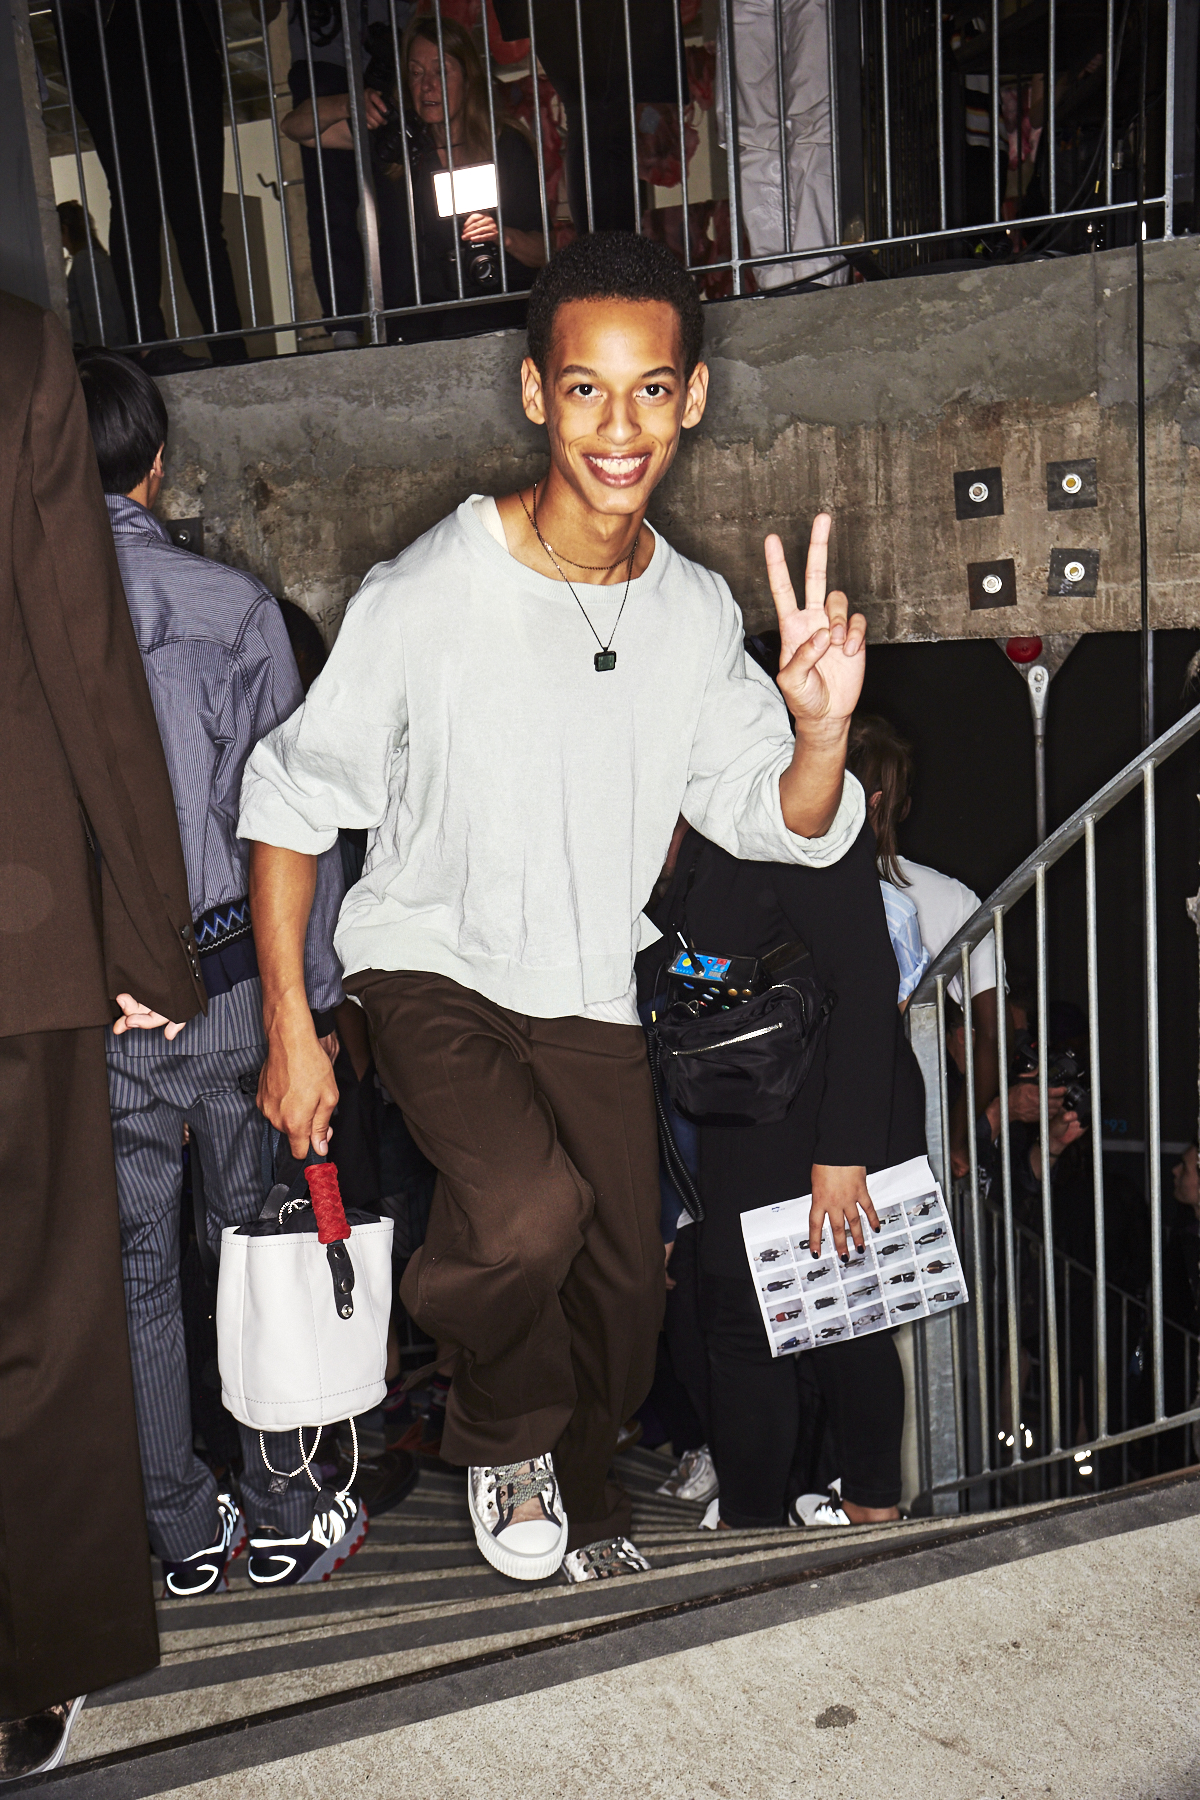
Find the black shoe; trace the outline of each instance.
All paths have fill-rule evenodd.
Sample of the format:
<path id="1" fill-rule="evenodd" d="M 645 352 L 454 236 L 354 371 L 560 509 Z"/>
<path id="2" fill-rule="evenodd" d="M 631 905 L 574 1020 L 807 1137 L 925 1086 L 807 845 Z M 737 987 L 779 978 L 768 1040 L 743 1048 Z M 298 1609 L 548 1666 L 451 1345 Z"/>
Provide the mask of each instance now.
<path id="1" fill-rule="evenodd" d="M 72 1700 L 56 1704 L 28 1717 L 0 1722 L 0 1783 L 52 1770 L 61 1763 L 66 1751 L 71 1730 L 87 1696 L 82 1695 Z"/>
<path id="2" fill-rule="evenodd" d="M 368 1531 L 367 1508 L 352 1493 L 344 1492 L 331 1496 L 322 1493 L 311 1527 L 302 1537 L 288 1538 L 270 1529 L 251 1538 L 247 1572 L 252 1586 L 273 1587 L 326 1580 L 360 1547 Z"/>
<path id="3" fill-rule="evenodd" d="M 245 1521 L 233 1497 L 226 1492 L 217 1495 L 218 1527 L 216 1540 L 213 1545 L 181 1560 L 163 1560 L 164 1588 L 163 1598 L 190 1598 L 211 1592 L 227 1590 L 226 1569 L 245 1545 L 248 1536 Z"/>
<path id="4" fill-rule="evenodd" d="M 357 1472 L 352 1484 L 352 1492 L 363 1501 L 371 1517 L 375 1518 L 401 1503 L 412 1490 L 418 1480 L 418 1466 L 414 1457 L 405 1449 L 390 1447 L 373 1454 L 364 1453 L 360 1448 Z M 338 1471 L 340 1481 L 345 1482 L 351 1471 L 351 1464 L 343 1449 Z"/>

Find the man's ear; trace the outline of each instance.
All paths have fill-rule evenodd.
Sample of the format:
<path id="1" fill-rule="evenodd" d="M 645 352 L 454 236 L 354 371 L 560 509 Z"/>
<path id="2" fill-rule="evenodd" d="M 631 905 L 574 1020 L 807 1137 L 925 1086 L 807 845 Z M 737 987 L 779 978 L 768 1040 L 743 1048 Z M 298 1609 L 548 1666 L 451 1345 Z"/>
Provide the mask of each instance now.
<path id="1" fill-rule="evenodd" d="M 161 480 L 164 476 L 163 456 L 165 449 L 165 442 L 158 447 L 150 473 Z"/>
<path id="2" fill-rule="evenodd" d="M 530 421 L 538 425 L 546 425 L 546 414 L 542 379 L 540 371 L 531 358 L 527 357 L 522 362 L 521 377 L 522 401 L 525 414 Z"/>
<path id="3" fill-rule="evenodd" d="M 706 364 L 702 361 L 697 363 L 688 380 L 685 407 L 680 426 L 686 430 L 698 424 L 705 411 L 709 379 L 709 372 Z"/>

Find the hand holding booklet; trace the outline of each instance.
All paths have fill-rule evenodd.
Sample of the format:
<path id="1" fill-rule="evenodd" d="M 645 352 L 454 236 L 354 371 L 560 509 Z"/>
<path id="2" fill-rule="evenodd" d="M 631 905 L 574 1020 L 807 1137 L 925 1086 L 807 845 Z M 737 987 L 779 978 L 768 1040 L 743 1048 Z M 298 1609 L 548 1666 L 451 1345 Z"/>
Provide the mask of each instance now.
<path id="1" fill-rule="evenodd" d="M 877 1235 L 864 1220 L 864 1250 L 859 1254 L 851 1242 L 849 1264 L 843 1267 L 834 1247 L 829 1220 L 825 1220 L 820 1257 L 813 1259 L 808 1242 L 811 1195 L 742 1213 L 743 1236 L 773 1357 L 821 1347 L 940 1313 L 968 1301 L 967 1287 L 947 1207 L 926 1157 L 919 1157 L 867 1176 L 866 1184 L 882 1227 Z"/>

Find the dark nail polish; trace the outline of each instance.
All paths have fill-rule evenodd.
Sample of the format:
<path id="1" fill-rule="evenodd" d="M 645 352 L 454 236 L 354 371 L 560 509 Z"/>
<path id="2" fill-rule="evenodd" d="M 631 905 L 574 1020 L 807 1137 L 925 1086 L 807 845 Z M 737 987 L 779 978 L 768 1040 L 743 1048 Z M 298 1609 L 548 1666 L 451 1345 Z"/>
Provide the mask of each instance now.
<path id="1" fill-rule="evenodd" d="M 881 1225 L 875 1225 L 871 1228 L 877 1236 L 881 1230 Z"/>
<path id="2" fill-rule="evenodd" d="M 813 1260 L 818 1260 L 820 1254 L 819 1250 L 810 1250 L 810 1254 Z"/>
<path id="3" fill-rule="evenodd" d="M 849 1254 L 842 1254 L 839 1259 L 844 1266 L 849 1264 Z"/>

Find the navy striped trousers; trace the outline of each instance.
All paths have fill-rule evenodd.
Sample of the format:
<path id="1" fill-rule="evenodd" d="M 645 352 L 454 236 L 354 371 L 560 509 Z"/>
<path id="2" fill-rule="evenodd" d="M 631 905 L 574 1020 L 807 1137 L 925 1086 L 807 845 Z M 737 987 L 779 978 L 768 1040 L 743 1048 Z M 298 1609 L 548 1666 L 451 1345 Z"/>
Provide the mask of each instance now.
<path id="1" fill-rule="evenodd" d="M 216 1481 L 194 1450 L 180 1285 L 183 1124 L 187 1120 L 197 1143 L 204 1176 L 209 1239 L 219 1255 L 221 1228 L 257 1218 L 264 1200 L 262 1145 L 265 1124 L 252 1099 L 241 1093 L 238 1077 L 257 1072 L 265 1055 L 264 1043 L 198 1054 L 123 1054 L 110 1037 L 107 1058 L 120 1217 L 122 1257 L 136 1410 L 150 1541 L 157 1555 L 179 1561 L 216 1542 Z M 244 1461 L 241 1495 L 252 1533 L 269 1526 L 295 1537 L 310 1528 L 316 1495 L 304 1473 L 285 1484 L 271 1477 L 263 1463 L 257 1432 L 239 1425 Z M 300 1465 L 296 1433 L 265 1435 L 266 1454 L 276 1471 Z"/>

